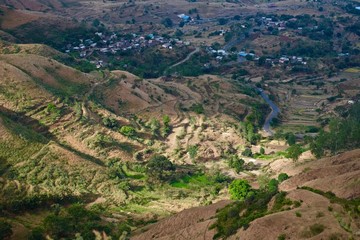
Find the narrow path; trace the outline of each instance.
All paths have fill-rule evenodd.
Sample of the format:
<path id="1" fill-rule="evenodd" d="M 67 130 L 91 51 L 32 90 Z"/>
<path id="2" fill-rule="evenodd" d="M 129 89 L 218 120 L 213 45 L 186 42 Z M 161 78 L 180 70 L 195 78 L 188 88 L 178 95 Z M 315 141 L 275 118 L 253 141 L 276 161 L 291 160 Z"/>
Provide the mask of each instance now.
<path id="1" fill-rule="evenodd" d="M 92 85 L 89 91 L 85 94 L 83 98 L 82 111 L 82 116 L 84 116 L 86 118 L 90 118 L 91 114 L 91 112 L 88 106 L 89 97 L 93 94 L 94 91 L 98 86 L 103 85 L 107 83 L 112 79 L 111 77 L 111 73 L 106 74 L 105 72 L 106 75 L 104 77 L 104 81 L 100 82 L 97 82 Z"/>
<path id="2" fill-rule="evenodd" d="M 280 110 L 275 103 L 271 101 L 266 93 L 261 88 L 257 88 L 257 89 L 260 93 L 261 96 L 265 101 L 270 106 L 271 110 L 270 114 L 267 117 L 263 126 L 263 130 L 272 137 L 273 133 L 270 128 L 270 124 L 273 119 L 277 117 L 280 112 Z"/>
<path id="3" fill-rule="evenodd" d="M 186 62 L 187 61 L 195 54 L 200 51 L 200 48 L 198 47 L 196 47 L 196 49 L 187 55 L 186 58 L 185 58 L 182 60 L 174 64 L 167 68 L 168 69 L 164 72 L 166 72 L 171 69 Z"/>

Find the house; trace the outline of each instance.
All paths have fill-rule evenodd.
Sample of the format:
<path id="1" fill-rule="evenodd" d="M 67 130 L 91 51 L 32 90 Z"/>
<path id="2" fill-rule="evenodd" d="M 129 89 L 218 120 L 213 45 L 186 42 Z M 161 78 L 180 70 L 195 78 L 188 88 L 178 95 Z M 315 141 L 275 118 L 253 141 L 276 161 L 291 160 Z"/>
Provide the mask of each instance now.
<path id="1" fill-rule="evenodd" d="M 281 64 L 288 62 L 289 62 L 290 59 L 286 57 L 282 57 L 279 59 L 279 63 L 283 63 Z"/>
<path id="2" fill-rule="evenodd" d="M 100 52 L 105 53 L 106 53 L 108 52 L 108 48 L 102 48 L 101 47 Z"/>
<path id="3" fill-rule="evenodd" d="M 239 54 L 239 56 L 244 57 L 248 56 L 247 55 L 247 53 L 243 51 L 240 51 Z"/>
<path id="4" fill-rule="evenodd" d="M 171 44 L 170 43 L 166 43 L 161 46 L 164 48 L 169 48 L 170 50 Z"/>
<path id="5" fill-rule="evenodd" d="M 217 54 L 222 55 L 227 55 L 227 52 L 224 50 L 217 50 Z"/>
<path id="6" fill-rule="evenodd" d="M 181 14 L 177 16 L 183 20 L 183 21 L 187 22 L 191 20 L 191 17 L 184 14 Z"/>

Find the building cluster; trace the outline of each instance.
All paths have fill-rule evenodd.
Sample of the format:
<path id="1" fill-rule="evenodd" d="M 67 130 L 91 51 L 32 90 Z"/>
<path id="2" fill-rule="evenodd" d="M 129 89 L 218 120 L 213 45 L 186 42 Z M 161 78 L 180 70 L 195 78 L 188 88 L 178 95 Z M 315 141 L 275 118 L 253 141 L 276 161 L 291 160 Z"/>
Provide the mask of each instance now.
<path id="1" fill-rule="evenodd" d="M 174 38 L 165 38 L 161 36 L 157 36 L 153 34 L 149 34 L 144 36 L 134 34 L 128 35 L 125 37 L 121 37 L 114 33 L 112 34 L 105 34 L 101 32 L 96 32 L 93 38 L 89 39 L 79 39 L 78 43 L 69 44 L 65 46 L 65 52 L 70 54 L 75 52 L 82 58 L 87 58 L 95 53 L 106 54 L 115 54 L 126 51 L 134 51 L 152 47 L 159 47 L 168 49 L 172 49 L 176 46 L 187 46 L 191 43 L 187 41 L 182 41 L 178 39 Z M 103 66 L 103 61 L 99 61 L 96 66 L 99 68 Z"/>
<path id="2" fill-rule="evenodd" d="M 281 21 L 273 20 L 272 18 L 262 17 L 261 19 L 263 23 L 266 27 L 273 27 L 271 28 L 276 29 L 280 31 L 281 31 L 286 29 L 286 25 L 287 21 Z"/>

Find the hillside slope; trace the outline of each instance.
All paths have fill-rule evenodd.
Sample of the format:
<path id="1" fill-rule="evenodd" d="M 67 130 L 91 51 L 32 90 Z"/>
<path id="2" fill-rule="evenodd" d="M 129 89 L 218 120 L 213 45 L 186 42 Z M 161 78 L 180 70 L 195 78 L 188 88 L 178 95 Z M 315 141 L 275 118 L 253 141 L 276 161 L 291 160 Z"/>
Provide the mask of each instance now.
<path id="1" fill-rule="evenodd" d="M 294 202 L 297 201 L 302 204 L 296 208 L 289 208 L 277 213 L 271 213 L 263 217 L 254 220 L 246 230 L 242 229 L 228 239 L 276 239 L 280 236 L 284 236 L 288 239 L 348 239 L 350 238 L 359 239 L 360 222 L 358 218 L 345 210 L 346 206 L 323 195 L 304 189 L 296 189 L 297 186 L 308 186 L 326 191 L 334 191 L 339 197 L 346 198 L 360 198 L 360 184 L 358 184 L 360 179 L 359 166 L 360 150 L 354 150 L 330 158 L 326 158 L 306 163 L 300 168 L 312 170 L 299 171 L 281 185 L 281 189 L 287 192 L 287 198 Z M 209 206 L 186 210 L 172 217 L 159 222 L 149 227 L 149 230 L 133 237 L 132 239 L 174 239 L 174 235 L 178 239 L 213 239 L 215 232 L 208 228 L 214 220 L 214 210 L 229 203 L 230 202 L 220 202 Z M 316 232 L 315 226 L 321 226 L 322 231 Z M 186 223 L 190 223 L 184 227 L 178 227 Z M 333 177 L 335 181 L 330 181 Z"/>
<path id="2" fill-rule="evenodd" d="M 13 219 L 20 211 L 23 215 L 19 217 L 28 220 L 27 214 L 32 214 L 32 209 L 40 209 L 48 215 L 50 206 L 55 203 L 65 206 L 70 202 L 79 201 L 91 205 L 100 205 L 109 209 L 101 214 L 116 222 L 129 221 L 135 228 L 143 226 L 148 221 L 154 221 L 185 209 L 225 199 L 226 191 L 222 191 L 229 177 L 221 175 L 214 163 L 224 164 L 220 159 L 243 148 L 245 141 L 238 127 L 238 121 L 264 105 L 253 90 L 246 86 L 226 78 L 208 75 L 195 78 L 164 78 L 145 80 L 124 71 L 99 71 L 88 74 L 78 71 L 51 58 L 60 53 L 43 45 L 17 45 L 3 42 L 0 49 L 7 54 L 0 54 L 0 205 L 6 220 L 10 219 L 16 235 L 18 227 L 29 233 L 33 228 L 42 224 L 44 216 L 40 217 L 36 223 L 25 226 L 22 220 Z M 177 171 L 172 181 L 154 185 L 147 174 L 146 165 L 151 157 L 158 154 L 164 155 L 177 165 Z M 122 129 L 131 129 L 130 135 Z M 196 165 L 206 163 L 203 168 Z M 191 156 L 190 147 L 195 151 Z M 132 223 L 134 217 L 138 222 Z"/>

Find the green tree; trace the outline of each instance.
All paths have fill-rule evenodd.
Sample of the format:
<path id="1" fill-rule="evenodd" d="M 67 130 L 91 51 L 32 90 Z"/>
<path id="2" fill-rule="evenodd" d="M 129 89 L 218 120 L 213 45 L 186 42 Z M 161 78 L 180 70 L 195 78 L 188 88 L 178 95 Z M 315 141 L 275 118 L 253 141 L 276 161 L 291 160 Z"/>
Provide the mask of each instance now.
<path id="1" fill-rule="evenodd" d="M 268 184 L 267 189 L 270 193 L 274 193 L 278 191 L 278 184 L 279 184 L 278 180 L 274 179 L 271 179 Z"/>
<path id="2" fill-rule="evenodd" d="M 165 18 L 162 22 L 162 23 L 165 27 L 170 28 L 173 26 L 173 21 L 169 18 Z"/>
<path id="3" fill-rule="evenodd" d="M 11 225 L 8 222 L 0 220 L 0 239 L 4 239 L 9 238 L 12 234 L 13 233 Z"/>
<path id="4" fill-rule="evenodd" d="M 46 230 L 46 234 L 47 233 L 51 236 L 57 238 L 62 238 L 67 237 L 71 229 L 71 220 L 67 217 L 51 214 L 44 219 L 44 226 Z"/>
<path id="5" fill-rule="evenodd" d="M 198 151 L 198 146 L 194 145 L 190 145 L 188 148 L 188 151 L 190 158 L 194 160 L 196 158 Z"/>
<path id="6" fill-rule="evenodd" d="M 102 120 L 102 121 L 104 125 L 105 126 L 112 129 L 115 128 L 119 127 L 118 126 L 118 123 L 115 118 L 109 117 L 104 117 Z"/>
<path id="7" fill-rule="evenodd" d="M 286 140 L 289 146 L 291 146 L 295 144 L 296 142 L 296 138 L 294 134 L 292 133 L 287 133 L 286 138 Z"/>
<path id="8" fill-rule="evenodd" d="M 278 180 L 280 183 L 288 179 L 290 177 L 285 173 L 280 173 L 278 176 Z"/>
<path id="9" fill-rule="evenodd" d="M 265 149 L 262 147 L 261 146 L 259 153 L 263 155 L 265 154 Z"/>
<path id="10" fill-rule="evenodd" d="M 161 130 L 161 136 L 164 137 L 168 135 L 171 131 L 170 122 L 171 121 L 169 116 L 168 115 L 164 115 L 163 118 L 163 126 Z"/>
<path id="11" fill-rule="evenodd" d="M 252 152 L 250 148 L 246 148 L 242 153 L 243 156 L 250 157 L 252 156 Z"/>
<path id="12" fill-rule="evenodd" d="M 287 149 L 287 157 L 292 159 L 293 161 L 297 161 L 299 158 L 302 152 L 302 149 L 300 145 L 299 144 L 295 144 L 291 146 Z"/>
<path id="13" fill-rule="evenodd" d="M 122 126 L 119 131 L 120 131 L 120 133 L 128 137 L 133 137 L 136 133 L 135 129 L 133 127 L 129 126 Z"/>
<path id="14" fill-rule="evenodd" d="M 253 194 L 251 187 L 248 182 L 248 181 L 241 179 L 236 179 L 230 184 L 229 189 L 230 194 L 232 199 L 237 200 L 243 201 L 244 200 L 249 196 Z"/>
<path id="15" fill-rule="evenodd" d="M 157 135 L 160 128 L 160 124 L 159 120 L 155 119 L 157 118 L 152 118 L 149 125 L 152 133 L 153 135 Z"/>
<path id="16" fill-rule="evenodd" d="M 258 59 L 258 65 L 262 66 L 265 65 L 266 61 L 266 57 L 262 56 Z"/>
<path id="17" fill-rule="evenodd" d="M 249 143 L 252 143 L 250 144 L 254 143 L 255 138 L 254 138 L 255 136 L 254 127 L 252 123 L 248 122 L 247 121 L 246 128 L 246 137 Z"/>
<path id="18" fill-rule="evenodd" d="M 228 19 L 223 18 L 219 18 L 218 21 L 219 25 L 224 25 L 228 23 Z"/>
<path id="19" fill-rule="evenodd" d="M 146 170 L 148 175 L 153 179 L 163 181 L 167 179 L 170 175 L 176 169 L 175 167 L 169 159 L 162 155 L 155 155 L 148 161 Z"/>
<path id="20" fill-rule="evenodd" d="M 202 104 L 198 103 L 199 104 L 193 104 L 190 108 L 190 110 L 198 114 L 203 114 L 205 112 L 204 108 Z"/>
<path id="21" fill-rule="evenodd" d="M 230 155 L 228 162 L 229 160 L 229 167 L 233 168 L 234 170 L 235 168 L 236 173 L 240 173 L 244 168 L 245 161 L 242 159 L 241 159 L 236 155 L 232 155 L 231 157 Z"/>
<path id="22" fill-rule="evenodd" d="M 45 240 L 46 238 L 44 236 L 44 230 L 42 228 L 38 227 L 37 227 L 32 230 L 28 239 L 31 240 Z"/>

